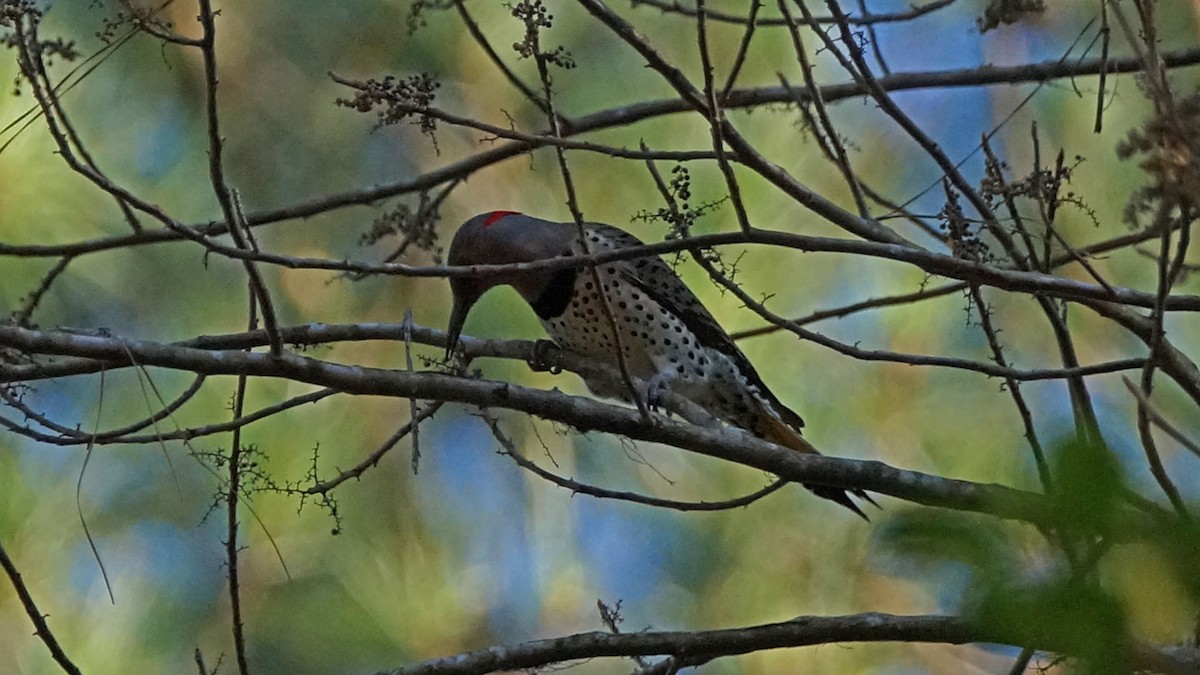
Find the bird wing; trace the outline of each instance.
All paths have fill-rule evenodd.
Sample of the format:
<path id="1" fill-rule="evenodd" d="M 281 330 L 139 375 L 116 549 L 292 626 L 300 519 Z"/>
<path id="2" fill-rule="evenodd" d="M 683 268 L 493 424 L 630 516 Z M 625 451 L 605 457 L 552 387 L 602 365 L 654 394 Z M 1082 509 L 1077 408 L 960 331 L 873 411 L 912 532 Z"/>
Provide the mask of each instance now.
<path id="1" fill-rule="evenodd" d="M 752 364 L 733 340 L 675 271 L 655 254 L 622 262 L 622 275 L 628 282 L 638 287 L 663 307 L 678 316 L 705 346 L 715 349 L 729 356 L 750 382 L 755 385 L 775 410 L 783 421 L 797 429 L 805 426 L 802 418 L 782 403 L 766 385 Z M 645 245 L 637 237 L 616 227 L 590 222 L 587 227 L 612 243 L 614 248 L 631 248 Z"/>
<path id="2" fill-rule="evenodd" d="M 757 431 L 749 430 L 778 445 L 802 452 L 822 454 L 801 436 L 800 429 L 805 424 L 800 416 L 780 402 L 765 384 L 749 360 L 681 278 L 658 255 L 623 261 L 620 273 L 627 282 L 638 287 L 656 302 L 679 317 L 703 345 L 713 348 L 729 356 L 770 405 L 771 410 L 764 406 L 758 410 Z M 857 497 L 878 506 L 862 489 L 847 489 L 805 484 L 817 496 L 833 501 L 849 509 L 865 520 L 870 520 L 850 497 Z M 610 243 L 611 248 L 629 248 L 645 245 L 637 237 L 615 227 L 602 224 L 588 224 L 589 229 Z"/>

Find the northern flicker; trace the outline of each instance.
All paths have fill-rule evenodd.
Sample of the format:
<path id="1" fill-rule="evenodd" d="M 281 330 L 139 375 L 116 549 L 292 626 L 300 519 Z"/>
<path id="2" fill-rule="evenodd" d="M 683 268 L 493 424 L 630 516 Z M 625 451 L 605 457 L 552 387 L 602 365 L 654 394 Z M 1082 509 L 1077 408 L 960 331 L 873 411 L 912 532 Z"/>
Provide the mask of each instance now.
<path id="1" fill-rule="evenodd" d="M 449 326 L 448 354 L 454 349 L 469 310 L 487 290 L 499 285 L 511 285 L 528 302 L 555 343 L 563 349 L 615 363 L 617 348 L 600 293 L 605 293 L 618 331 L 626 367 L 631 375 L 649 384 L 646 396 L 652 402 L 659 387 L 691 401 L 720 420 L 770 442 L 804 452 L 820 454 L 799 434 L 804 422 L 769 390 L 751 363 L 679 276 L 657 256 L 603 263 L 596 266 L 601 287 L 588 267 L 525 271 L 481 277 L 452 277 L 451 281 L 454 303 Z M 466 220 L 449 246 L 448 263 L 455 266 L 511 264 L 642 246 L 640 239 L 616 227 L 597 223 L 585 223 L 586 249 L 575 223 L 552 222 L 509 211 L 491 211 Z M 584 381 L 595 394 L 629 400 L 629 392 L 622 381 L 591 378 Z M 818 496 L 830 499 L 866 517 L 843 489 L 806 485 Z M 865 493 L 855 490 L 853 495 L 869 500 Z"/>

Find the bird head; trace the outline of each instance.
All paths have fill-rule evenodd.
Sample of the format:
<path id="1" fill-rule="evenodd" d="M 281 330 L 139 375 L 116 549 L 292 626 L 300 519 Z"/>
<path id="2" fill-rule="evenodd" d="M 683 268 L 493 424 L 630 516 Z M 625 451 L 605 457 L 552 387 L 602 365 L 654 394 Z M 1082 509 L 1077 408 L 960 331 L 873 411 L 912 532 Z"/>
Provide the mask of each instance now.
<path id="1" fill-rule="evenodd" d="M 529 262 L 570 254 L 570 244 L 574 237 L 575 227 L 570 223 L 554 223 L 510 211 L 492 211 L 477 215 L 466 221 L 455 234 L 448 251 L 447 262 L 452 266 L 495 265 Z M 454 302 L 448 329 L 447 360 L 453 352 L 470 309 L 491 288 L 501 285 L 512 285 L 528 303 L 534 303 L 547 289 L 554 277 L 554 271 L 534 270 L 475 276 L 450 277 L 450 283 Z"/>

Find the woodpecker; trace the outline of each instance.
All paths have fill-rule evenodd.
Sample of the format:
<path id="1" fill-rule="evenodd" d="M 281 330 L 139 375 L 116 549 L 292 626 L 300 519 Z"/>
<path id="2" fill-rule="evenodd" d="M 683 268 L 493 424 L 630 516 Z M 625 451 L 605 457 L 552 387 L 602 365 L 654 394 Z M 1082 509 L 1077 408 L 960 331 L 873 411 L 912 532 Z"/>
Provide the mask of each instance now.
<path id="1" fill-rule="evenodd" d="M 619 335 L 623 358 L 630 375 L 648 383 L 647 399 L 652 402 L 665 390 L 692 402 L 723 422 L 778 445 L 813 454 L 820 453 L 799 434 L 805 422 L 771 392 L 743 352 L 675 272 L 656 255 L 595 265 L 596 275 L 585 266 L 546 270 L 519 271 L 481 277 L 451 277 L 453 308 L 448 329 L 447 356 L 454 350 L 470 308 L 492 287 L 511 284 L 535 312 L 551 338 L 560 348 L 616 364 L 617 346 L 601 294 L 606 298 Z M 557 257 L 580 256 L 644 245 L 638 238 L 614 226 L 585 222 L 582 241 L 577 224 L 543 220 L 512 211 L 492 211 L 473 216 L 459 228 L 448 250 L 448 264 L 458 266 L 524 263 Z M 584 382 L 597 395 L 628 400 L 630 392 L 621 380 L 592 377 Z M 866 518 L 844 489 L 806 485 L 816 495 L 832 500 Z M 875 503 L 861 490 L 852 490 L 852 495 Z"/>

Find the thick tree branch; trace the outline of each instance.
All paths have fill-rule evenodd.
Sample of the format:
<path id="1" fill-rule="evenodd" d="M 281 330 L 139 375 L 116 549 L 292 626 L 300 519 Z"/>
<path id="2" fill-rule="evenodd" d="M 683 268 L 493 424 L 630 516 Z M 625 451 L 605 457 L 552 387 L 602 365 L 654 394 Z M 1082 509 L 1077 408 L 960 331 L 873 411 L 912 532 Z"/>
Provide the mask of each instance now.
<path id="1" fill-rule="evenodd" d="M 381 672 L 377 675 L 479 675 L 492 672 L 534 669 L 565 661 L 606 657 L 655 656 L 666 655 L 676 657 L 676 667 L 700 665 L 719 657 L 738 655 L 770 649 L 791 648 L 842 642 L 919 642 L 953 644 L 981 643 L 1018 644 L 1019 638 L 1000 629 L 977 626 L 954 616 L 900 616 L 878 613 L 827 617 L 807 616 L 780 623 L 721 630 L 697 631 L 650 631 L 616 634 L 598 631 L 529 642 L 511 646 L 496 646 Z M 1156 649 L 1130 640 L 1130 657 L 1137 669 L 1181 675 L 1196 675 L 1200 658 L 1189 650 L 1183 652 Z M 1061 652 L 1070 645 L 1052 635 L 1040 637 L 1036 648 Z"/>
<path id="2" fill-rule="evenodd" d="M 582 431 L 599 431 L 673 446 L 751 467 L 800 483 L 870 491 L 925 505 L 980 512 L 1052 527 L 1068 520 L 1047 497 L 1009 488 L 938 477 L 893 467 L 881 462 L 852 460 L 803 454 L 787 450 L 732 429 L 699 427 L 656 416 L 645 419 L 634 410 L 554 391 L 545 391 L 502 382 L 469 379 L 430 372 L 395 371 L 338 364 L 285 353 L 281 356 L 232 350 L 216 351 L 116 338 L 36 331 L 0 325 L 0 345 L 34 353 L 80 356 L 128 365 L 131 356 L 143 365 L 214 375 L 240 375 L 289 379 L 353 394 L 441 400 L 516 410 L 568 424 Z M 1156 529 L 1137 514 L 1129 514 L 1119 529 L 1127 536 L 1146 536 Z M 1080 514 L 1074 514 L 1070 520 L 1077 523 Z"/>
<path id="3" fill-rule="evenodd" d="M 1068 368 L 1018 369 L 962 359 L 862 349 L 819 336 L 818 343 L 861 359 L 964 369 L 990 376 L 1010 378 L 1022 381 L 1048 380 L 1109 373 L 1140 368 L 1144 359 L 1133 358 Z M 379 323 L 356 324 L 311 324 L 281 328 L 281 337 L 289 344 L 310 345 L 371 340 L 399 341 L 404 339 L 403 324 Z M 94 373 L 102 369 L 125 367 L 128 363 L 114 363 L 89 358 L 67 357 L 51 361 L 15 364 L 0 364 L 0 381 L 23 382 Z M 536 343 L 522 340 L 496 340 L 465 337 L 461 339 L 462 353 L 469 357 L 496 357 L 537 363 L 548 355 L 538 351 Z M 205 336 L 173 343 L 176 346 L 215 350 L 260 347 L 268 344 L 266 334 L 261 330 L 241 333 Z M 550 360 L 539 365 L 549 368 L 566 370 L 585 376 L 610 376 L 609 365 L 572 353 L 554 349 L 549 352 Z M 415 342 L 445 348 L 447 339 L 442 331 L 414 325 L 411 338 Z M 782 327 L 791 329 L 793 322 L 780 319 Z M 280 403 L 281 408 L 294 407 L 294 403 Z M 276 405 L 263 412 L 273 412 Z M 215 426 L 204 433 L 215 432 Z M 686 418 L 691 419 L 686 413 L 678 412 Z M 106 435 L 99 440 L 105 441 L 110 438 Z"/>

